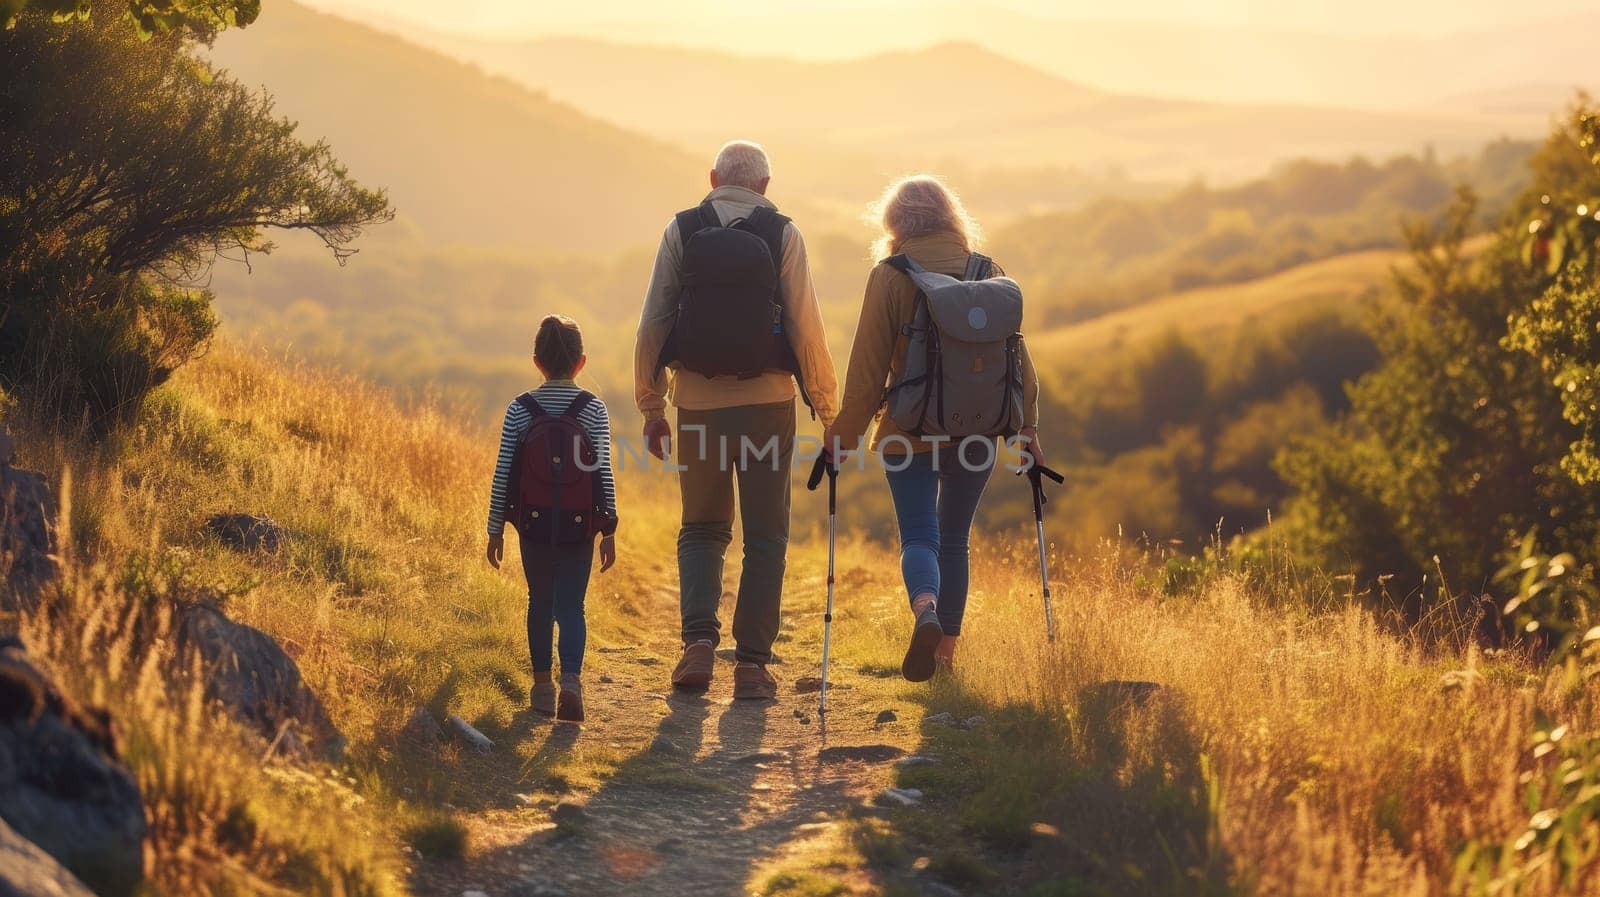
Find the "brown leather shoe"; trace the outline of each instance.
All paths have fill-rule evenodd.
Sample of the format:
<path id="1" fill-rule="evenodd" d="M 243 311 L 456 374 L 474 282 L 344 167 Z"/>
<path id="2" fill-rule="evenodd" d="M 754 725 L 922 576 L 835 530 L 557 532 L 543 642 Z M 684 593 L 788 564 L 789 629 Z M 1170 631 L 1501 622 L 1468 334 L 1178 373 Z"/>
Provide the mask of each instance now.
<path id="1" fill-rule="evenodd" d="M 674 687 L 680 689 L 706 689 L 711 683 L 715 658 L 713 644 L 709 641 L 701 640 L 684 645 L 682 656 L 673 673 L 671 681 Z"/>
<path id="2" fill-rule="evenodd" d="M 777 681 L 764 666 L 752 663 L 740 662 L 735 665 L 733 673 L 733 698 L 737 700 L 771 700 L 777 697 Z"/>

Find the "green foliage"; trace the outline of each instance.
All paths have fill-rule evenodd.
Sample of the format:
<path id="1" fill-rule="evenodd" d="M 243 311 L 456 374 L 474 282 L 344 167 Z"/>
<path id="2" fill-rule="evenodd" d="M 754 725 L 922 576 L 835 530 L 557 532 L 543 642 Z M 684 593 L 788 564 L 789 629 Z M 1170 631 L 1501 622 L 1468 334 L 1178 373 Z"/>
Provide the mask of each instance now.
<path id="1" fill-rule="evenodd" d="M 1600 851 L 1594 832 L 1600 821 L 1600 736 L 1570 733 L 1569 726 L 1544 721 L 1533 735 L 1522 780 L 1526 785 L 1526 809 L 1529 815 L 1526 827 L 1506 843 L 1469 843 L 1457 857 L 1456 878 L 1469 894 L 1509 897 L 1525 893 L 1547 893 L 1555 883 L 1565 889 L 1579 888 L 1582 871 L 1592 866 Z"/>
<path id="2" fill-rule="evenodd" d="M 1600 195 L 1600 176 L 1582 139 L 1589 120 L 1581 109 L 1564 121 L 1532 161 L 1533 187 L 1517 202 L 1490 246 L 1475 259 L 1467 247 L 1476 213 L 1474 198 L 1466 194 L 1433 226 L 1411 225 L 1406 231 L 1416 273 L 1396 276 L 1400 302 L 1376 319 L 1373 332 L 1384 362 L 1351 389 L 1351 411 L 1329 436 L 1295 444 L 1278 466 L 1297 494 L 1287 519 L 1291 539 L 1305 557 L 1330 569 L 1353 571 L 1366 582 L 1391 574 L 1404 609 L 1415 618 L 1430 609 L 1453 585 L 1465 590 L 1461 608 L 1470 612 L 1479 591 L 1492 586 L 1515 538 L 1536 527 L 1589 563 L 1600 544 L 1600 496 L 1564 471 L 1582 469 L 1583 433 L 1550 381 L 1583 365 L 1590 343 L 1572 333 L 1569 318 L 1590 307 L 1580 286 L 1594 280 L 1594 253 L 1568 251 L 1565 280 L 1553 283 L 1548 266 L 1528 263 L 1523 249 L 1530 221 L 1545 220 L 1553 203 L 1579 207 L 1571 197 Z M 1581 459 L 1562 463 L 1571 451 Z"/>
<path id="3" fill-rule="evenodd" d="M 261 231 L 269 227 L 310 231 L 341 259 L 363 227 L 390 216 L 384 194 L 360 188 L 333 158 L 326 144 L 306 144 L 296 137 L 294 124 L 274 115 L 271 100 L 219 74 L 193 53 L 194 36 L 173 32 L 157 40 L 141 40 L 97 2 L 90 17 L 64 26 L 31 9 L 0 35 L 0 65 L 8 74 L 0 90 L 0 139 L 9 151 L 0 179 L 0 288 L 10 308 L 0 323 L 0 382 L 35 401 L 43 411 L 102 430 L 127 416 L 147 392 L 202 351 L 216 326 L 208 291 L 186 288 L 205 280 L 216 258 L 271 250 Z"/>
<path id="4" fill-rule="evenodd" d="M 1044 298 L 1047 323 L 1058 324 L 1084 319 L 1174 290 L 1247 281 L 1312 261 L 1358 250 L 1399 246 L 1395 223 L 1403 214 L 1435 215 L 1449 205 L 1455 184 L 1470 183 L 1485 197 L 1488 209 L 1500 210 L 1515 194 L 1529 146 L 1502 140 L 1490 145 L 1474 158 L 1444 163 L 1430 155 L 1398 157 L 1378 165 L 1361 157 L 1342 164 L 1307 160 L 1292 161 L 1266 177 L 1234 187 L 1215 189 L 1198 183 L 1161 199 L 1107 198 L 1076 211 L 1030 216 L 1007 226 L 994 235 L 994 251 L 1010 271 L 1026 273 L 1030 298 Z"/>
<path id="5" fill-rule="evenodd" d="M 1600 286 L 1587 277 L 1588 260 L 1576 255 L 1557 280 L 1523 312 L 1513 317 L 1505 346 L 1529 354 L 1560 394 L 1565 419 L 1578 428 L 1577 438 L 1561 461 L 1562 468 L 1580 485 L 1600 484 L 1600 334 L 1595 325 L 1600 319 Z M 1581 248 L 1585 255 L 1593 249 L 1596 237 L 1584 234 Z M 1583 215 L 1582 220 L 1596 223 L 1594 230 L 1600 231 L 1600 210 L 1592 218 Z"/>
<path id="6" fill-rule="evenodd" d="M 1598 647 L 1594 641 L 1600 637 L 1600 628 L 1593 627 L 1596 596 L 1592 570 L 1579 569 L 1577 560 L 1571 553 L 1545 554 L 1540 550 L 1536 533 L 1531 531 L 1521 539 L 1516 557 L 1496 575 L 1497 582 L 1515 585 L 1515 592 L 1503 607 L 1503 614 L 1513 622 L 1516 629 L 1552 649 L 1553 656 L 1563 658 Z"/>
<path id="7" fill-rule="evenodd" d="M 108 4 L 101 14 L 108 17 L 115 16 L 118 7 L 125 7 L 125 18 L 132 23 L 142 37 L 187 28 L 206 34 L 225 27 L 250 25 L 260 15 L 261 0 L 126 0 L 126 3 Z M 89 0 L 0 0 L 0 21 L 8 29 L 14 27 L 19 17 L 26 11 L 47 15 L 56 23 L 89 20 L 97 5 Z"/>

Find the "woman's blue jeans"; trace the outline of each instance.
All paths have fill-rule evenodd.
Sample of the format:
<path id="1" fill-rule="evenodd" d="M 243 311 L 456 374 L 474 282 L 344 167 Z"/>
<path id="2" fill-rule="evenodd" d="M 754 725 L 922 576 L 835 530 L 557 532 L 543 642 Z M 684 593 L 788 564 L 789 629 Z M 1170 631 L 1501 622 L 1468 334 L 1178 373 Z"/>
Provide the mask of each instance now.
<path id="1" fill-rule="evenodd" d="M 969 545 L 972 522 L 993 469 L 994 453 L 974 445 L 966 452 L 969 461 L 986 463 L 962 464 L 954 446 L 907 456 L 885 455 L 883 461 L 897 516 L 901 546 L 901 564 L 908 600 L 930 593 L 938 597 L 938 615 L 945 635 L 960 635 L 969 584 Z"/>

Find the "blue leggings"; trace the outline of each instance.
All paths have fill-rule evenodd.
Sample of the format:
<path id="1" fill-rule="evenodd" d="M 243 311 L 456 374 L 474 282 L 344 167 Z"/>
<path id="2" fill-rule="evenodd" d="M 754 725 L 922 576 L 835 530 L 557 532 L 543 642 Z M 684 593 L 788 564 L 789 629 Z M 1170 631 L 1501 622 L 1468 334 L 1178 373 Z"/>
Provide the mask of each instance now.
<path id="1" fill-rule="evenodd" d="M 993 469 L 994 453 L 972 443 L 965 454 L 972 465 L 960 464 L 955 447 L 915 454 L 907 461 L 904 455 L 886 455 L 884 465 L 897 516 L 901 545 L 901 567 L 909 600 L 928 592 L 938 597 L 938 615 L 945 635 L 960 635 L 969 584 L 969 543 L 972 521 Z"/>
<path id="2" fill-rule="evenodd" d="M 584 601 L 593 561 L 594 546 L 592 541 L 555 545 L 523 539 L 520 543 L 523 566 L 528 585 L 529 601 L 527 627 L 532 667 L 535 672 L 552 671 L 552 630 L 559 624 L 558 651 L 562 673 L 575 675 L 581 672 L 586 640 Z"/>

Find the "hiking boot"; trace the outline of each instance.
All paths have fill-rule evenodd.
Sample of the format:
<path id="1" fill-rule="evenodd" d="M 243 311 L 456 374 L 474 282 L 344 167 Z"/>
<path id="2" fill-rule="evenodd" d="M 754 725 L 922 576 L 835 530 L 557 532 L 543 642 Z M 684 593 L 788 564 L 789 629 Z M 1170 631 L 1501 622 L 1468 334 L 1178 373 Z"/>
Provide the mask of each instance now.
<path id="1" fill-rule="evenodd" d="M 912 636 L 902 664 L 902 676 L 910 682 L 924 682 L 932 678 L 936 670 L 935 654 L 944 636 L 934 605 L 930 602 L 918 613 Z"/>
<path id="2" fill-rule="evenodd" d="M 709 686 L 712 678 L 715 657 L 713 643 L 708 640 L 700 640 L 685 645 L 682 656 L 672 675 L 672 684 L 675 688 L 690 690 L 704 689 Z"/>
<path id="3" fill-rule="evenodd" d="M 535 713 L 546 717 L 554 715 L 557 709 L 557 691 L 555 683 L 547 677 L 540 682 L 537 678 L 530 691 L 530 710 Z"/>
<path id="4" fill-rule="evenodd" d="M 945 673 L 952 673 L 957 640 L 955 636 L 943 635 L 935 651 L 934 658 L 937 669 Z"/>
<path id="5" fill-rule="evenodd" d="M 581 683 L 577 677 L 563 675 L 557 703 L 556 716 L 557 721 L 562 722 L 580 723 L 584 721 Z"/>
<path id="6" fill-rule="evenodd" d="M 778 687 L 776 679 L 769 673 L 764 665 L 745 662 L 737 662 L 733 672 L 733 698 L 737 700 L 776 700 Z"/>

